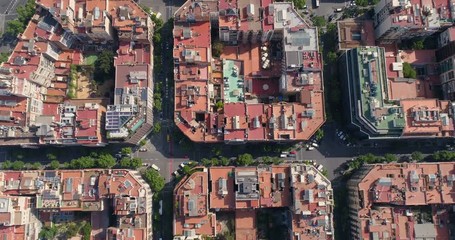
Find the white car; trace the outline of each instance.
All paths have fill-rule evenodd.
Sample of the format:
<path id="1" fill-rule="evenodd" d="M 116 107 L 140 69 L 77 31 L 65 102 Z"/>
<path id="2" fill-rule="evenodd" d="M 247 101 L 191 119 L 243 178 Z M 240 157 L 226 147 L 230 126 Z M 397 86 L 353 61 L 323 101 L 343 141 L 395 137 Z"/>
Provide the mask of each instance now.
<path id="1" fill-rule="evenodd" d="M 318 171 L 322 171 L 323 169 L 323 165 L 319 164 L 318 166 L 317 164 L 317 169 Z"/>
<path id="2" fill-rule="evenodd" d="M 311 151 L 315 149 L 313 146 L 310 146 L 306 149 L 309 151 Z"/>
<path id="3" fill-rule="evenodd" d="M 160 171 L 160 169 L 157 165 L 153 164 L 152 163 L 151 168 L 152 168 L 157 171 Z"/>
<path id="4" fill-rule="evenodd" d="M 314 142 L 310 145 L 316 148 L 320 146 L 316 143 Z"/>
<path id="5" fill-rule="evenodd" d="M 280 158 L 285 158 L 289 155 L 287 154 L 282 154 L 284 153 L 280 154 Z"/>

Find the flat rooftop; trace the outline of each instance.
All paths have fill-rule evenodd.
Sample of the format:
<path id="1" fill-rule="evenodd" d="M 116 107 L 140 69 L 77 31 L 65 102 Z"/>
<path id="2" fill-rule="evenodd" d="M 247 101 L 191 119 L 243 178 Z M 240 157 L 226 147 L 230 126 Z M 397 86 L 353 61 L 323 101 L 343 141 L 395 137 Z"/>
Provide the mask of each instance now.
<path id="1" fill-rule="evenodd" d="M 297 164 L 287 165 L 255 167 L 231 167 L 233 166 L 204 168 L 197 171 L 179 182 L 174 190 L 174 200 L 178 208 L 174 210 L 174 232 L 175 238 L 189 233 L 192 238 L 204 234 L 211 237 L 218 228 L 215 215 L 219 212 L 234 212 L 236 239 L 244 240 L 249 239 L 256 239 L 257 229 L 256 209 L 281 208 L 286 208 L 290 210 L 283 212 L 292 224 L 292 231 L 294 235 L 310 239 L 333 239 L 332 213 L 333 195 L 330 183 L 321 173 L 312 166 Z M 196 195 L 200 199 L 197 206 L 203 210 L 197 212 L 197 216 L 190 216 L 187 203 Z M 306 235 L 308 231 L 319 232 L 310 236 Z M 318 224 L 310 224 L 309 220 Z"/>

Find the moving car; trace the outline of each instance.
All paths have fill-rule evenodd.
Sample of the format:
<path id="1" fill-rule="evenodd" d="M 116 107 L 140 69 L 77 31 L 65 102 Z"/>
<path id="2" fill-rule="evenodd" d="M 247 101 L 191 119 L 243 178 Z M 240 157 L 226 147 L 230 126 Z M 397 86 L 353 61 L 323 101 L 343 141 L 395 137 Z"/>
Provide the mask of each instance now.
<path id="1" fill-rule="evenodd" d="M 145 148 L 141 148 L 140 147 L 139 152 L 146 152 L 148 150 Z"/>

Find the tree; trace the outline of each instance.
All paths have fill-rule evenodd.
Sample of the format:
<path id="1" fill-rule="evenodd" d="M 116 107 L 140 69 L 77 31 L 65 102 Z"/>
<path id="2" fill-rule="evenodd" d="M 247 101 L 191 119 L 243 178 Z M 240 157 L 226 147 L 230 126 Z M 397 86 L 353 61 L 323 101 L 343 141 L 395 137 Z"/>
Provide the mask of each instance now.
<path id="1" fill-rule="evenodd" d="M 153 131 L 155 134 L 159 134 L 161 131 L 161 124 L 158 122 L 156 122 L 153 127 Z"/>
<path id="2" fill-rule="evenodd" d="M 55 155 L 51 153 L 47 154 L 46 156 L 49 161 L 57 160 L 57 159 L 56 155 Z"/>
<path id="3" fill-rule="evenodd" d="M 151 14 L 151 10 L 150 7 L 147 6 L 143 4 L 139 4 L 139 5 L 147 14 Z"/>
<path id="4" fill-rule="evenodd" d="M 96 163 L 97 167 L 102 168 L 113 168 L 111 167 L 115 166 L 116 162 L 115 158 L 110 154 L 105 153 L 100 155 L 99 155 L 97 160 Z"/>
<path id="5" fill-rule="evenodd" d="M 222 153 L 222 147 L 218 145 L 219 146 L 214 146 L 211 150 L 212 153 L 216 156 L 220 156 Z"/>
<path id="6" fill-rule="evenodd" d="M 314 16 L 312 19 L 314 26 L 321 28 L 322 27 L 326 26 L 327 22 L 325 18 L 322 16 Z"/>
<path id="7" fill-rule="evenodd" d="M 99 54 L 97 59 L 94 64 L 95 66 L 95 79 L 99 82 L 103 82 L 104 80 L 113 78 L 114 72 L 114 67 L 113 69 L 114 63 L 114 53 L 111 51 L 106 50 L 104 51 L 103 51 Z"/>
<path id="8" fill-rule="evenodd" d="M 277 157 L 274 157 L 273 159 L 273 163 L 274 165 L 278 165 L 284 162 L 283 161 L 283 160 Z"/>
<path id="9" fill-rule="evenodd" d="M 146 139 L 142 139 L 139 143 L 140 146 L 145 146 L 147 142 Z"/>
<path id="10" fill-rule="evenodd" d="M 143 162 L 141 158 L 135 157 L 136 158 L 132 158 L 130 161 L 130 165 L 129 168 L 134 170 L 140 167 L 141 167 Z"/>
<path id="11" fill-rule="evenodd" d="M 321 129 L 320 129 L 316 132 L 315 137 L 317 141 L 320 141 L 324 136 L 324 131 Z"/>
<path id="12" fill-rule="evenodd" d="M 412 49 L 415 50 L 419 50 L 424 49 L 424 41 L 422 40 L 416 40 L 418 41 L 414 41 L 412 45 Z"/>
<path id="13" fill-rule="evenodd" d="M 8 21 L 5 32 L 9 34 L 14 36 L 24 31 L 25 27 L 24 24 L 17 19 L 12 20 Z"/>
<path id="14" fill-rule="evenodd" d="M 237 166 L 248 166 L 253 164 L 253 158 L 251 154 L 246 153 L 244 154 L 239 155 L 236 162 Z"/>
<path id="15" fill-rule="evenodd" d="M 124 155 L 128 155 L 132 154 L 132 148 L 130 147 L 125 147 L 121 149 L 121 153 Z"/>
<path id="16" fill-rule="evenodd" d="M 397 162 L 397 160 L 398 160 L 396 155 L 392 154 L 385 154 L 383 159 L 385 159 L 383 160 L 389 163 L 392 162 Z"/>
<path id="17" fill-rule="evenodd" d="M 12 169 L 15 170 L 20 170 L 24 169 L 25 165 L 26 164 L 22 161 L 17 160 L 19 161 L 14 161 L 11 166 Z"/>
<path id="18" fill-rule="evenodd" d="M 224 44 L 220 41 L 215 41 L 212 45 L 212 55 L 217 58 L 218 58 L 221 56 L 221 52 L 222 53 L 224 48 Z"/>
<path id="19" fill-rule="evenodd" d="M 368 0 L 355 0 L 356 5 L 363 7 L 366 7 L 368 4 Z"/>
<path id="20" fill-rule="evenodd" d="M 130 163 L 132 159 L 128 157 L 124 157 L 120 160 L 119 165 L 120 168 L 125 168 L 129 169 L 131 165 L 130 164 Z"/>
<path id="21" fill-rule="evenodd" d="M 30 169 L 37 170 L 42 168 L 42 164 L 38 162 L 34 162 L 34 163 L 30 165 Z"/>
<path id="22" fill-rule="evenodd" d="M 11 169 L 12 165 L 12 162 L 9 160 L 7 160 L 3 162 L 2 165 L 2 169 L 8 170 L 6 169 Z"/>
<path id="23" fill-rule="evenodd" d="M 212 161 L 206 158 L 202 158 L 201 160 L 201 164 L 206 167 L 208 167 L 212 165 Z"/>
<path id="24" fill-rule="evenodd" d="M 306 1 L 304 0 L 292 0 L 292 1 L 294 4 L 295 8 L 300 9 L 304 9 L 306 5 Z"/>
<path id="25" fill-rule="evenodd" d="M 211 165 L 214 166 L 218 166 L 219 164 L 219 159 L 214 157 L 214 158 L 211 159 Z"/>
<path id="26" fill-rule="evenodd" d="M 86 156 L 84 156 L 79 158 L 71 160 L 71 161 L 69 164 L 69 168 L 74 169 L 79 169 L 94 168 L 95 166 L 95 161 L 92 157 Z"/>
<path id="27" fill-rule="evenodd" d="M 228 166 L 230 164 L 230 160 L 226 157 L 221 157 L 220 160 L 220 164 L 223 166 Z"/>
<path id="28" fill-rule="evenodd" d="M 216 102 L 215 107 L 217 110 L 220 110 L 224 108 L 224 103 L 220 100 Z"/>
<path id="29" fill-rule="evenodd" d="M 338 57 L 336 53 L 332 51 L 331 51 L 327 53 L 327 59 L 329 63 L 333 63 L 336 62 L 337 58 Z"/>
<path id="30" fill-rule="evenodd" d="M 182 172 L 184 175 L 190 175 L 191 173 L 191 168 L 187 165 L 185 165 L 184 167 L 183 165 Z"/>
<path id="31" fill-rule="evenodd" d="M 416 71 L 412 68 L 411 64 L 407 63 L 408 62 L 403 62 L 403 76 L 406 78 L 416 78 L 417 74 Z"/>
<path id="32" fill-rule="evenodd" d="M 55 169 L 53 170 L 58 169 L 60 168 L 60 162 L 57 160 L 52 160 L 49 165 L 50 170 L 51 169 Z"/>
<path id="33" fill-rule="evenodd" d="M 271 157 L 267 156 L 266 156 L 262 158 L 262 161 L 263 163 L 268 165 L 273 164 L 273 159 Z"/>
<path id="34" fill-rule="evenodd" d="M 90 223 L 89 222 L 85 222 L 81 229 L 80 230 L 80 231 L 82 235 L 82 239 L 85 240 L 89 240 L 91 239 L 91 235 L 92 227 Z"/>
<path id="35" fill-rule="evenodd" d="M 152 191 L 157 192 L 161 191 L 163 188 L 165 184 L 164 178 L 161 176 L 160 176 L 159 172 L 151 168 L 149 169 L 148 169 L 143 173 L 143 177 L 145 181 L 149 184 L 152 190 Z"/>
<path id="36" fill-rule="evenodd" d="M 4 52 L 0 53 L 0 64 L 7 61 L 9 57 L 10 53 L 9 53 Z"/>
<path id="37" fill-rule="evenodd" d="M 56 236 L 58 231 L 58 227 L 57 229 L 56 225 L 51 226 L 53 227 L 44 226 L 41 230 L 39 234 L 39 238 L 42 239 L 49 240 L 53 240 Z"/>
<path id="38" fill-rule="evenodd" d="M 423 154 L 421 152 L 417 151 L 413 152 L 411 155 L 411 159 L 418 162 L 422 161 L 424 158 Z"/>

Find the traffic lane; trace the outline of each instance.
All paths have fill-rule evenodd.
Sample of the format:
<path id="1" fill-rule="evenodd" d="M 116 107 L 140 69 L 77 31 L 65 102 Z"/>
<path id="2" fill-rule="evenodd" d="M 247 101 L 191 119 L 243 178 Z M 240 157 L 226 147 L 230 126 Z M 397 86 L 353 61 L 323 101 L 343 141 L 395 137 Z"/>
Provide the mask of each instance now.
<path id="1" fill-rule="evenodd" d="M 349 5 L 350 1 L 338 0 L 334 0 L 330 1 L 320 0 L 320 6 L 318 7 L 315 6 L 315 0 L 307 0 L 307 4 L 311 9 L 312 13 L 313 13 L 318 16 L 323 16 L 327 17 L 334 13 L 335 9 L 339 8 L 343 8 Z"/>

